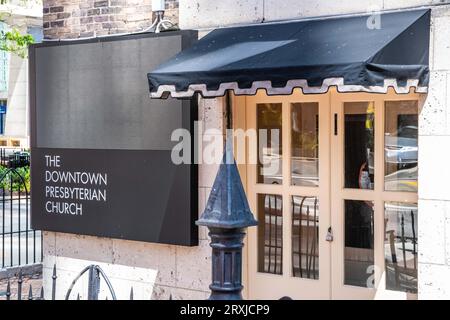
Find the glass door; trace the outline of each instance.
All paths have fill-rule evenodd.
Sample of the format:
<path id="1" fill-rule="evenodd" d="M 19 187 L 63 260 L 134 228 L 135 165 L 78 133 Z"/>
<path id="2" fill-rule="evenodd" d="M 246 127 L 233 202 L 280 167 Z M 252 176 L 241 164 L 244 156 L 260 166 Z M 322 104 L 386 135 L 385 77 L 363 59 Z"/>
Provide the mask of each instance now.
<path id="1" fill-rule="evenodd" d="M 258 228 L 249 228 L 246 259 L 248 267 L 246 278 L 247 296 L 252 299 L 277 299 L 286 296 L 296 299 L 368 299 L 381 298 L 415 299 L 417 290 L 418 222 L 417 198 L 418 138 L 418 112 L 421 96 L 416 94 L 398 95 L 392 92 L 385 94 L 349 93 L 342 94 L 331 88 L 328 93 L 319 95 L 303 95 L 299 90 L 288 96 L 267 96 L 263 91 L 252 97 L 240 97 L 240 104 L 245 104 L 244 112 L 235 123 L 246 119 L 239 127 L 245 127 L 249 143 L 246 155 L 245 178 L 249 203 L 259 222 Z"/>
<path id="2" fill-rule="evenodd" d="M 374 95 L 361 93 L 349 94 L 341 94 L 331 91 L 331 107 L 333 131 L 331 137 L 331 223 L 334 238 L 331 247 L 332 298 L 339 299 L 413 298 L 417 290 L 417 216 L 418 118 L 418 95 L 401 96 L 390 93 L 386 95 Z"/>
<path id="3" fill-rule="evenodd" d="M 287 295 L 293 299 L 330 299 L 330 244 L 326 240 L 327 231 L 330 224 L 330 201 L 329 197 L 330 179 L 329 145 L 330 129 L 329 95 L 303 95 L 299 90 L 288 96 L 267 96 L 262 90 L 255 96 L 245 98 L 247 130 L 255 130 L 253 134 L 247 131 L 247 135 L 257 137 L 249 143 L 247 171 L 247 193 L 250 205 L 259 222 L 258 227 L 248 229 L 248 296 L 252 299 L 278 299 Z"/>

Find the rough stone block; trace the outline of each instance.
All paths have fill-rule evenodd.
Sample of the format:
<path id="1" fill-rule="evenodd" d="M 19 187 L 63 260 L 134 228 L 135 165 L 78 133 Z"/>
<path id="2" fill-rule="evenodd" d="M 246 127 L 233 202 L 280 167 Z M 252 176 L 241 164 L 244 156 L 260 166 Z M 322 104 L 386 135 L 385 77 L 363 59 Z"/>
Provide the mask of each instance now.
<path id="1" fill-rule="evenodd" d="M 418 211 L 418 235 L 419 257 L 419 263 L 424 263 L 445 264 L 445 240 L 446 228 L 445 221 L 446 213 L 449 209 L 448 202 L 444 201 L 419 200 Z"/>
<path id="2" fill-rule="evenodd" d="M 450 144 L 450 136 L 419 136 L 419 178 L 419 199 L 428 199 L 433 200 L 437 199 L 442 200 L 450 200 L 450 194 L 448 191 L 448 181 L 450 181 L 450 171 L 447 167 L 450 162 L 450 148 L 446 147 Z"/>
<path id="3" fill-rule="evenodd" d="M 265 1 L 264 14 L 265 20 L 269 21 L 300 18 L 336 15 L 342 14 L 359 13 L 366 13 L 375 10 L 381 10 L 383 7 L 383 0 L 371 0 L 355 1 L 351 0 L 335 1 L 329 1 L 325 3 L 320 0 L 301 1 L 293 0 L 275 1 L 277 0 L 270 0 Z"/>
<path id="4" fill-rule="evenodd" d="M 150 272 L 155 273 L 155 278 L 153 281 L 145 280 L 159 284 L 170 285 L 175 285 L 175 272 L 176 268 L 175 247 L 173 246 L 132 241 L 113 239 L 113 263 L 134 268 L 139 268 L 148 269 Z"/>
<path id="5" fill-rule="evenodd" d="M 402 8 L 407 8 L 424 6 L 429 5 L 433 3 L 439 3 L 443 1 L 437 0 L 439 1 L 427 0 L 384 0 L 383 3 L 383 8 L 387 10 Z"/>
<path id="6" fill-rule="evenodd" d="M 162 286 L 160 285 L 155 285 L 152 294 L 152 300 L 170 300 L 168 299 L 177 300 L 206 300 L 209 296 L 209 292 L 205 291 L 192 290 L 180 288 Z"/>
<path id="7" fill-rule="evenodd" d="M 433 70 L 443 70 L 450 71 L 450 59 L 447 57 L 450 57 L 450 41 L 447 40 L 450 39 L 450 21 L 449 17 L 437 17 L 433 19 L 433 30 L 434 34 L 433 51 Z"/>
<path id="8" fill-rule="evenodd" d="M 448 131 L 447 120 L 447 115 L 449 112 L 446 105 L 447 75 L 445 72 L 432 71 L 430 76 L 430 80 L 428 94 L 419 114 L 419 135 L 437 135 L 444 134 Z"/>
<path id="9" fill-rule="evenodd" d="M 447 209 L 445 219 L 445 234 L 446 236 L 445 243 L 446 263 L 449 267 L 450 265 L 450 212 L 449 207 L 450 209 L 450 205 L 448 202 L 447 204 Z"/>
<path id="10" fill-rule="evenodd" d="M 79 235 L 63 233 L 56 233 L 56 255 L 60 257 L 70 257 L 76 259 L 108 263 L 112 261 L 113 256 L 112 247 L 112 239 Z"/>
<path id="11" fill-rule="evenodd" d="M 211 249 L 207 240 L 201 240 L 198 247 L 186 247 L 176 246 L 176 253 L 177 266 L 176 270 L 176 287 L 204 291 L 208 291 L 209 284 L 211 283 Z"/>
<path id="12" fill-rule="evenodd" d="M 194 0 L 190 1 L 182 1 L 179 3 L 180 9 L 180 16 L 179 21 L 181 29 L 202 28 L 247 23 L 254 23 L 262 21 L 263 15 L 263 0 L 246 0 L 224 1 L 198 0 Z"/>
<path id="13" fill-rule="evenodd" d="M 419 299 L 424 300 L 447 300 L 450 295 L 450 277 L 448 276 L 450 273 L 450 266 L 446 266 L 429 264 L 419 264 L 418 277 L 419 280 L 418 285 L 418 295 Z"/>
<path id="14" fill-rule="evenodd" d="M 199 177 L 199 187 L 212 187 L 214 181 L 218 171 L 219 165 L 220 164 L 216 163 L 210 164 L 203 163 L 198 165 Z M 220 136 L 215 136 L 217 140 L 223 138 Z"/>
<path id="15" fill-rule="evenodd" d="M 209 99 L 203 99 L 203 119 L 204 123 L 203 124 L 204 130 L 213 129 L 217 130 L 222 132 L 225 126 L 225 115 L 224 98 L 211 98 Z"/>

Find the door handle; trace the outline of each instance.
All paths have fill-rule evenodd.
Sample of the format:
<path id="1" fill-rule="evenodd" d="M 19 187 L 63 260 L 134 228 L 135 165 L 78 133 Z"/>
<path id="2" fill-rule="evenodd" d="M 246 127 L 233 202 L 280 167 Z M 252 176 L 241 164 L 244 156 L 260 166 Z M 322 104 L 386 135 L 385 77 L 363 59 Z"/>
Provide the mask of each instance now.
<path id="1" fill-rule="evenodd" d="M 338 134 L 338 115 L 336 112 L 334 115 L 334 135 L 337 136 Z"/>
<path id="2" fill-rule="evenodd" d="M 331 242 L 333 241 L 333 236 L 332 229 L 333 228 L 329 227 L 326 235 L 326 241 Z"/>

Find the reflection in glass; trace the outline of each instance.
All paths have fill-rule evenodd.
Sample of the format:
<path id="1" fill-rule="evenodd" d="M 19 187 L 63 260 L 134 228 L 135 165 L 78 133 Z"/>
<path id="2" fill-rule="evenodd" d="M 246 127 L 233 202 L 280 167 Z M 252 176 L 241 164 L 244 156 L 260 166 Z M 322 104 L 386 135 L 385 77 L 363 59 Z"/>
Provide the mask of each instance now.
<path id="1" fill-rule="evenodd" d="M 274 184 L 282 184 L 282 129 L 282 103 L 273 103 L 269 104 L 257 104 L 257 120 L 258 152 L 257 179 L 257 183 Z"/>
<path id="2" fill-rule="evenodd" d="M 347 102 L 344 104 L 345 122 L 345 188 L 370 189 L 374 189 L 374 102 Z"/>
<path id="3" fill-rule="evenodd" d="M 385 190 L 390 191 L 404 191 L 417 192 L 417 176 L 418 146 L 418 105 L 417 101 L 387 101 L 385 104 L 385 141 L 384 145 L 385 155 Z"/>
<path id="4" fill-rule="evenodd" d="M 319 126 L 318 103 L 295 103 L 291 105 L 291 138 L 292 158 L 291 164 L 292 184 L 304 186 L 318 186 L 318 171 L 319 165 L 318 160 L 319 144 L 318 146 Z"/>
<path id="5" fill-rule="evenodd" d="M 385 258 L 386 284 L 386 289 L 406 292 L 417 293 L 417 254 L 418 250 L 417 235 L 417 230 L 418 226 L 417 219 L 417 205 L 397 202 L 387 202 L 385 205 Z"/>
<path id="6" fill-rule="evenodd" d="M 315 279 L 319 279 L 319 244 L 318 240 L 319 228 L 319 215 L 318 198 L 314 197 L 292 196 L 292 264 L 293 276 L 297 277 Z"/>
<path id="7" fill-rule="evenodd" d="M 345 200 L 345 248 L 344 253 L 345 263 L 345 271 L 344 284 L 362 287 L 373 287 L 374 261 L 374 225 L 373 202 L 369 201 Z"/>
<path id="8" fill-rule="evenodd" d="M 283 222 L 282 209 L 282 196 L 278 195 L 264 194 L 258 194 L 258 266 L 258 271 L 261 272 L 276 274 L 282 274 L 282 261 L 283 241 L 282 226 Z"/>

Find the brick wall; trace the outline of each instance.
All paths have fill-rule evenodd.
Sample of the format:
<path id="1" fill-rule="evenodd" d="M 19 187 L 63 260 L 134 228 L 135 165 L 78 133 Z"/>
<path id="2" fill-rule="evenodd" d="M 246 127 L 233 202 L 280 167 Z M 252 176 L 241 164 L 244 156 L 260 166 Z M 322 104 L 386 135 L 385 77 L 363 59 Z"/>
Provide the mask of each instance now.
<path id="1" fill-rule="evenodd" d="M 151 0 L 43 0 L 43 16 L 44 36 L 48 39 L 68 39 L 79 38 L 119 33 L 140 31 L 150 26 L 152 21 Z M 173 23 L 178 23 L 178 4 L 179 0 L 166 0 L 166 18 L 170 19 Z"/>

